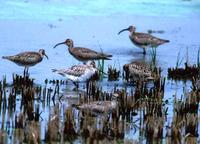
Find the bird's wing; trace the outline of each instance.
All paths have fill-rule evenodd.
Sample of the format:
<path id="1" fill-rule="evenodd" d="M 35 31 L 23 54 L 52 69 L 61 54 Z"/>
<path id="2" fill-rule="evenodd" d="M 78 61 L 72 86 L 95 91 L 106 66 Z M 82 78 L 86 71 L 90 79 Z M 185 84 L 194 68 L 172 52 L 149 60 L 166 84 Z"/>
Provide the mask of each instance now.
<path id="1" fill-rule="evenodd" d="M 158 44 L 163 41 L 165 41 L 161 39 L 153 36 L 149 34 L 143 33 L 135 33 L 134 38 L 135 42 L 139 44 L 146 45 L 151 45 Z"/>
<path id="2" fill-rule="evenodd" d="M 148 76 L 151 75 L 151 71 L 149 67 L 145 64 L 140 62 L 133 62 L 129 64 L 126 65 L 129 67 L 130 73 L 142 75 Z"/>
<path id="3" fill-rule="evenodd" d="M 93 50 L 87 48 L 83 48 L 77 47 L 74 49 L 74 51 L 78 57 L 89 58 L 93 58 L 98 56 L 99 55 L 101 54 Z"/>
<path id="4" fill-rule="evenodd" d="M 103 53 L 97 52 L 93 50 L 87 48 L 75 47 L 74 52 L 76 55 L 77 56 L 84 59 L 107 59 L 108 57 L 112 57 L 112 55 L 108 55 Z"/>
<path id="5" fill-rule="evenodd" d="M 80 76 L 83 74 L 84 74 L 85 70 L 86 70 L 86 66 L 84 65 L 75 65 L 70 68 L 57 70 L 57 74 L 58 73 L 62 75 L 63 75 L 68 74 L 66 75 Z"/>
<path id="6" fill-rule="evenodd" d="M 22 52 L 24 53 L 20 53 L 16 55 L 11 57 L 11 60 L 13 60 L 20 63 L 29 64 L 36 63 L 42 60 L 42 59 L 38 53 L 34 52 Z"/>

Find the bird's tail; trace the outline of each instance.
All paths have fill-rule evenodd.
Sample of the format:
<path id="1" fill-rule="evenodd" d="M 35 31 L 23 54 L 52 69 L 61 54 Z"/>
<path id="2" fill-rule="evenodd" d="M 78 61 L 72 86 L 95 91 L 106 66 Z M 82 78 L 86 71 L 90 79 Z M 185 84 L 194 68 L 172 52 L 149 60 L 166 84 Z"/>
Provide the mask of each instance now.
<path id="1" fill-rule="evenodd" d="M 52 69 L 52 72 L 57 72 L 59 70 L 55 69 Z"/>
<path id="2" fill-rule="evenodd" d="M 61 74 L 59 70 L 55 69 L 52 69 L 52 72 L 59 74 Z"/>
<path id="3" fill-rule="evenodd" d="M 111 60 L 112 55 L 104 54 L 102 54 L 102 58 L 106 60 Z"/>
<path id="4" fill-rule="evenodd" d="M 163 40 L 167 43 L 171 41 L 168 40 Z"/>
<path id="5" fill-rule="evenodd" d="M 61 72 L 61 71 L 56 69 L 52 69 L 52 72 L 59 74 L 63 76 L 65 76 L 65 74 Z"/>
<path id="6" fill-rule="evenodd" d="M 167 43 L 171 41 L 163 39 L 162 39 L 160 39 L 158 43 L 161 44 Z"/>

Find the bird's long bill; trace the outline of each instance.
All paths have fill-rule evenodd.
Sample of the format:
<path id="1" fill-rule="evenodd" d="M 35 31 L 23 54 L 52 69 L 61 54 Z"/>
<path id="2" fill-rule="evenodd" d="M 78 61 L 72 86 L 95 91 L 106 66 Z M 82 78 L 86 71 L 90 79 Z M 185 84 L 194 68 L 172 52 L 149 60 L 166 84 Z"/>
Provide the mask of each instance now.
<path id="1" fill-rule="evenodd" d="M 62 42 L 57 44 L 52 48 L 55 48 L 59 45 L 65 44 L 65 42 Z"/>
<path id="2" fill-rule="evenodd" d="M 123 30 L 119 31 L 118 35 L 123 32 L 126 31 L 128 31 L 130 29 L 128 28 L 124 29 L 121 29 Z"/>
<path id="3" fill-rule="evenodd" d="M 45 54 L 43 55 L 45 55 L 47 59 L 49 59 L 47 55 Z"/>

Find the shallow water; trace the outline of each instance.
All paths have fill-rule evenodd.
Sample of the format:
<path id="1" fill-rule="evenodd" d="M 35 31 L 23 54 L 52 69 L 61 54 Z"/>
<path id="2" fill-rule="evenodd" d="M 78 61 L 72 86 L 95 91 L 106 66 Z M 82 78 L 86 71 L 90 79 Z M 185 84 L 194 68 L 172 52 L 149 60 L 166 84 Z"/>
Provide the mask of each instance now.
<path id="1" fill-rule="evenodd" d="M 24 51 L 37 51 L 41 48 L 45 49 L 50 60 L 45 59 L 39 64 L 30 69 L 30 75 L 34 78 L 36 83 L 44 85 L 45 78 L 52 79 L 63 79 L 65 78 L 52 73 L 51 69 L 67 67 L 80 63 L 69 54 L 66 46 L 60 46 L 54 50 L 53 47 L 56 43 L 64 41 L 67 37 L 73 39 L 75 46 L 84 46 L 98 51 L 102 48 L 104 52 L 114 55 L 112 61 L 106 61 L 106 66 L 111 65 L 121 69 L 123 65 L 134 60 L 150 61 L 150 49 L 145 57 L 142 54 L 142 50 L 132 45 L 128 37 L 128 33 L 117 34 L 120 30 L 134 24 L 139 32 L 146 32 L 149 30 L 164 30 L 163 34 L 152 34 L 159 37 L 170 40 L 170 43 L 160 46 L 157 50 L 157 64 L 163 69 L 162 75 L 167 77 L 167 68 L 175 66 L 177 58 L 178 52 L 181 51 L 181 57 L 185 57 L 187 48 L 188 48 L 189 62 L 192 64 L 196 63 L 197 52 L 200 46 L 200 31 L 199 27 L 200 23 L 200 2 L 194 0 L 190 1 L 174 0 L 163 0 L 160 2 L 156 0 L 131 0 L 125 1 L 119 0 L 115 1 L 109 0 L 101 0 L 95 1 L 89 0 L 44 0 L 28 1 L 9 0 L 5 1 L 0 1 L 0 26 L 1 28 L 0 43 L 1 56 L 6 55 L 12 55 Z M 12 81 L 12 73 L 22 74 L 23 68 L 5 60 L 0 60 L 0 77 L 6 76 L 8 83 Z M 176 93 L 179 97 L 183 92 L 183 82 L 167 81 L 165 95 L 165 99 L 170 99 L 170 103 L 173 103 L 172 95 Z M 106 90 L 111 91 L 114 84 L 103 80 L 102 84 Z M 169 113 L 172 114 L 173 108 L 172 105 L 169 109 Z M 48 110 L 43 113 L 43 117 L 48 114 Z M 187 83 L 185 87 L 189 89 L 190 83 Z M 128 134 L 124 137 L 130 137 L 131 134 Z M 123 83 L 121 80 L 120 84 L 123 88 Z M 137 138 L 137 133 L 134 137 Z M 63 91 L 66 92 L 65 88 Z M 112 86 L 107 86 L 109 84 Z"/>

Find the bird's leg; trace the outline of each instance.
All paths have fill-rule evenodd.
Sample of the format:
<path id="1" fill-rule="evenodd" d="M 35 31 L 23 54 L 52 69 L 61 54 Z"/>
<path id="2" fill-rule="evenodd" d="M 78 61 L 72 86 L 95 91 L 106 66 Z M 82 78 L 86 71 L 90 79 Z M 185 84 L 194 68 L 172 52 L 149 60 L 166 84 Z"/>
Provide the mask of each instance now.
<path id="1" fill-rule="evenodd" d="M 26 66 L 24 69 L 24 78 L 26 75 Z"/>
<path id="2" fill-rule="evenodd" d="M 79 86 L 77 82 L 73 82 L 73 84 L 74 84 L 76 88 L 74 89 L 78 90 Z"/>
<path id="3" fill-rule="evenodd" d="M 88 95 L 89 93 L 89 80 L 87 80 L 86 83 L 86 89 Z"/>
<path id="4" fill-rule="evenodd" d="M 28 76 L 28 69 L 30 68 L 27 67 L 26 75 Z"/>
<path id="5" fill-rule="evenodd" d="M 146 49 L 144 47 L 143 49 L 143 53 L 145 56 L 146 52 Z"/>

